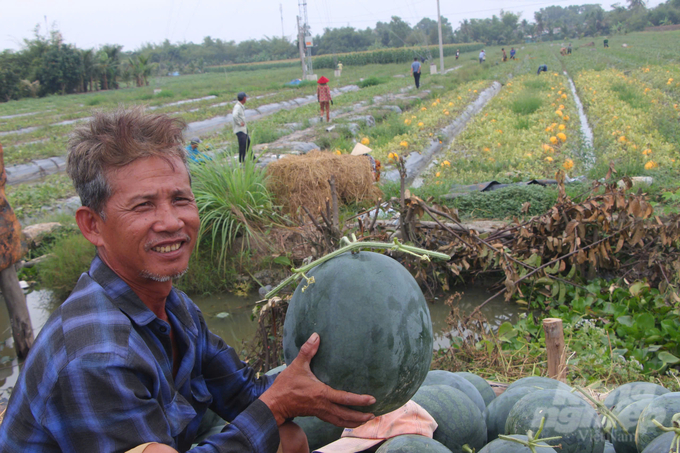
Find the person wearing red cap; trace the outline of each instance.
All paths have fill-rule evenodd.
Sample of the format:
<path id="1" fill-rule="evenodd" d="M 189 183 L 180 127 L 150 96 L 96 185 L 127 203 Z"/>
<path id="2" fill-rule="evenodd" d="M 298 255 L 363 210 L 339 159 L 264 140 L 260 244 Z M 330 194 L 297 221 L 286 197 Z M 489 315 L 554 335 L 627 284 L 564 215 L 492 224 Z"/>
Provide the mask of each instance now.
<path id="1" fill-rule="evenodd" d="M 326 121 L 330 123 L 330 105 L 332 101 L 330 90 L 329 86 L 326 84 L 330 81 L 324 75 L 318 79 L 317 98 L 320 105 L 320 122 L 323 122 L 324 110 L 326 115 Z"/>

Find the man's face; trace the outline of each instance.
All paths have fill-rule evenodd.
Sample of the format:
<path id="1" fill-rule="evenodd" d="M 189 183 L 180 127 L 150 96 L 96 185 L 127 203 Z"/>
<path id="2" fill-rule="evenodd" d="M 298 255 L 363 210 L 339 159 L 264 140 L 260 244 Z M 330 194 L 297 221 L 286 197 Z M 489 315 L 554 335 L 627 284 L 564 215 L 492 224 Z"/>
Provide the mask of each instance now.
<path id="1" fill-rule="evenodd" d="M 179 157 L 164 158 L 150 157 L 137 160 L 122 168 L 108 172 L 107 177 L 113 193 L 103 208 L 105 220 L 100 223 L 101 244 L 98 249 L 101 257 L 114 271 L 134 289 L 136 285 L 148 285 L 151 281 L 168 281 L 183 274 L 187 269 L 190 256 L 194 247 L 200 222 L 186 167 Z"/>

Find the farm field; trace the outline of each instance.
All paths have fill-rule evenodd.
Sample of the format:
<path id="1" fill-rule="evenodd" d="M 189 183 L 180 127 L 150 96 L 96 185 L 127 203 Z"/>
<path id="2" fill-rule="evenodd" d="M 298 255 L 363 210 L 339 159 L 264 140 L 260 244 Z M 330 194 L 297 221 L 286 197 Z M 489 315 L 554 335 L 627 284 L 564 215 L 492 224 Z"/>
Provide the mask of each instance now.
<path id="1" fill-rule="evenodd" d="M 500 47 L 486 47 L 487 61 L 480 66 L 476 51 L 463 53 L 457 62 L 452 56 L 445 59 L 445 68 L 459 68 L 445 75 L 431 76 L 424 66 L 423 88 L 428 93 L 416 93 L 406 64 L 346 66 L 340 78 L 331 77 L 329 69 L 316 72 L 329 77 L 331 89 L 358 83 L 363 87 L 336 98 L 332 109 L 338 126 L 333 133 L 325 133 L 316 122 L 318 105 L 314 102 L 289 110 L 281 110 L 249 124 L 254 145 L 270 144 L 299 129 L 310 130 L 306 137 L 325 150 L 347 154 L 359 140 L 366 139 L 387 170 L 394 169 L 391 157 L 421 151 L 437 140 L 447 141 L 440 133 L 494 80 L 503 84 L 500 92 L 451 140 L 424 173 L 424 193 L 445 194 L 451 186 L 495 180 L 503 183 L 552 178 L 558 169 L 585 180 L 603 178 L 612 164 L 620 176 L 654 176 L 658 189 L 676 189 L 677 160 L 680 143 L 680 66 L 671 44 L 680 36 L 678 32 L 614 35 L 607 50 L 598 41 L 591 47 L 588 40 L 572 41 L 573 54 L 565 57 L 559 55 L 560 43 L 545 43 L 517 46 L 517 60 L 500 63 Z M 88 118 L 93 109 L 111 109 L 120 106 L 140 105 L 183 118 L 188 123 L 226 115 L 231 111 L 234 93 L 243 90 L 249 93 L 247 109 L 315 94 L 314 82 L 291 88 L 283 84 L 300 75 L 297 67 L 153 78 L 149 87 L 121 89 L 69 96 L 56 96 L 0 104 L 0 135 L 5 151 L 5 164 L 9 166 L 65 154 L 67 138 L 76 120 Z M 7 187 L 10 201 L 23 216 L 34 215 L 40 207 L 74 194 L 66 179 L 59 175 L 44 179 L 42 189 L 36 184 Z M 234 153 L 236 147 L 230 125 L 202 137 L 205 149 Z M 592 149 L 584 139 L 575 99 L 568 78 L 572 78 L 593 134 Z M 360 122 L 360 130 L 348 130 L 349 119 L 356 110 L 356 115 L 372 115 L 376 126 Z M 549 72 L 536 75 L 538 64 L 546 64 Z"/>

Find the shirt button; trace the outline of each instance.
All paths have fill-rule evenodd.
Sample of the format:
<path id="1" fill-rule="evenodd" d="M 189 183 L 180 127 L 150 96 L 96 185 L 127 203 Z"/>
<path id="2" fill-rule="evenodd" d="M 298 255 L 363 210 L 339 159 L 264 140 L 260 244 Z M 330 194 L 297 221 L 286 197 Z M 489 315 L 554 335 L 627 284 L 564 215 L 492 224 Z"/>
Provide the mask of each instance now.
<path id="1" fill-rule="evenodd" d="M 165 326 L 160 326 L 160 329 L 159 327 L 160 332 L 165 333 L 167 332 L 167 327 Z"/>

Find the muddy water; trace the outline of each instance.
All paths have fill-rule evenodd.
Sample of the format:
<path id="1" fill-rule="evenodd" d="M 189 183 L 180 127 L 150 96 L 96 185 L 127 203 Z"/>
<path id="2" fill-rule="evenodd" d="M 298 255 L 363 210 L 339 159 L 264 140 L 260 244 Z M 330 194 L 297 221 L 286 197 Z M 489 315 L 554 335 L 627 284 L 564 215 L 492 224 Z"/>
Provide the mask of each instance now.
<path id="1" fill-rule="evenodd" d="M 250 319 L 254 303 L 261 298 L 256 293 L 248 297 L 242 297 L 226 294 L 193 297 L 194 302 L 200 307 L 211 331 L 223 338 L 227 344 L 232 345 L 239 353 L 243 348 L 243 343 L 254 339 L 257 327 L 256 321 Z M 15 385 L 20 367 L 14 351 L 8 316 L 4 302 L 0 296 L 0 399 L 8 397 L 12 387 Z M 435 348 L 447 347 L 450 343 L 446 335 L 449 330 L 446 319 L 450 311 L 449 307 L 444 303 L 449 295 L 445 294 L 427 303 L 431 314 L 435 338 Z M 50 294 L 45 291 L 35 291 L 27 295 L 29 310 L 36 336 L 56 306 L 50 301 Z M 506 321 L 515 322 L 521 310 L 517 305 L 504 302 L 502 297 L 490 302 L 481 310 L 491 324 L 497 326 Z M 462 313 L 468 313 L 490 296 L 483 285 L 465 287 L 457 287 L 456 291 L 463 293 L 462 299 L 456 303 Z"/>

